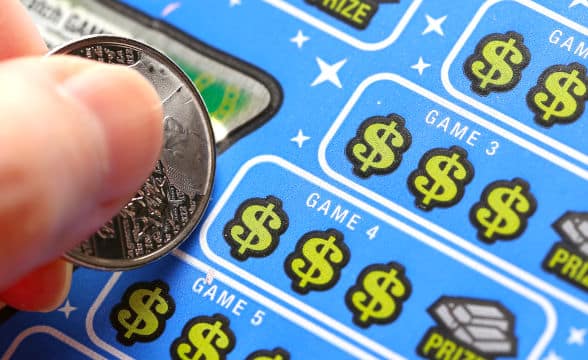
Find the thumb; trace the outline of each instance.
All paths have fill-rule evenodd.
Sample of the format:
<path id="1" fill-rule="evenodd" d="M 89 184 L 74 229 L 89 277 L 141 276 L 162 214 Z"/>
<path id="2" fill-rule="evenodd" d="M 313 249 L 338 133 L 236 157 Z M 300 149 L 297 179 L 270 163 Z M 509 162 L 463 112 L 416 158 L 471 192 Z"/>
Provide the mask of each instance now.
<path id="1" fill-rule="evenodd" d="M 3 300 L 9 298 L 10 286 L 22 279 L 34 269 L 53 268 L 57 265 L 51 261 L 90 235 L 115 214 L 141 185 L 150 173 L 159 154 L 162 140 L 162 113 L 160 100 L 155 91 L 139 73 L 121 66 L 107 65 L 71 57 L 51 57 L 23 59 L 0 63 L 0 107 L 2 114 L 0 121 L 0 258 L 0 291 L 4 290 Z M 55 290 L 56 298 L 47 307 L 58 305 L 68 277 L 63 270 L 63 276 L 55 281 L 62 286 Z M 19 281 L 28 285 L 32 281 Z"/>

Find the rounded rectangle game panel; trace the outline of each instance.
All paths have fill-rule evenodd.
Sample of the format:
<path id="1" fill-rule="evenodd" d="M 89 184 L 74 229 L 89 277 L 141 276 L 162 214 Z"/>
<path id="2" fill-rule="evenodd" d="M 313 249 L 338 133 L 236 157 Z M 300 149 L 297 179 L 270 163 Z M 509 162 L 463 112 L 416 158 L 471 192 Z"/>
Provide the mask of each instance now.
<path id="1" fill-rule="evenodd" d="M 2 356 L 2 359 L 77 359 L 84 359 L 105 360 L 106 358 L 90 348 L 77 341 L 60 331 L 52 327 L 43 325 L 37 325 L 26 329 L 21 332 L 15 337 L 10 345 Z"/>
<path id="2" fill-rule="evenodd" d="M 550 302 L 536 293 L 397 220 L 361 202 L 284 160 L 273 156 L 262 156 L 251 160 L 243 166 L 220 199 L 203 226 L 199 243 L 189 243 L 183 250 L 191 254 L 200 253 L 232 274 L 245 280 L 320 323 L 348 337 L 385 358 L 413 357 L 422 339 L 423 353 L 437 354 L 447 343 L 457 344 L 479 356 L 529 356 L 542 353 L 555 329 L 556 315 Z M 501 349 L 490 349 L 475 341 L 460 338 L 451 318 L 460 306 L 475 307 L 480 304 L 478 315 L 486 314 L 497 321 L 486 330 L 496 333 L 496 341 L 502 342 Z M 427 340 L 425 335 L 430 324 L 430 316 L 427 310 L 439 301 L 443 304 L 440 312 L 451 312 L 438 321 L 444 341 L 437 339 Z"/>
<path id="3" fill-rule="evenodd" d="M 97 346 L 119 358 L 225 359 L 230 358 L 254 360 L 269 359 L 283 360 L 301 358 L 312 358 L 315 353 L 330 354 L 339 359 L 365 358 L 373 359 L 372 355 L 340 339 L 309 321 L 273 302 L 269 301 L 225 275 L 214 270 L 197 259 L 177 250 L 173 255 L 139 270 L 114 274 L 94 303 L 87 318 L 90 339 Z"/>
<path id="4" fill-rule="evenodd" d="M 548 146 L 554 150 L 579 162 L 588 168 L 588 144 L 583 136 L 588 130 L 588 116 L 585 111 L 588 94 L 588 81 L 586 67 L 588 63 L 588 28 L 572 21 L 530 0 L 490 0 L 483 5 L 472 19 L 443 64 L 442 73 L 443 84 L 451 95 Z"/>
<path id="5" fill-rule="evenodd" d="M 352 96 L 321 143 L 319 157 L 322 169 L 331 177 L 387 208 L 517 277 L 547 292 L 583 312 L 588 313 L 588 304 L 584 301 L 588 288 L 588 236 L 585 209 L 586 174 L 585 170 L 485 120 L 394 74 L 378 74 L 364 81 Z"/>
<path id="6" fill-rule="evenodd" d="M 262 0 L 266 3 L 356 48 L 366 51 L 377 51 L 387 47 L 396 41 L 421 4 L 422 0 L 293 0 Z"/>
<path id="7" fill-rule="evenodd" d="M 273 77 L 262 70 L 200 41 L 163 20 L 170 10 L 166 7 L 162 8 L 160 18 L 153 17 L 115 0 L 92 1 L 74 0 L 44 0 L 42 4 L 35 1 L 21 0 L 32 16 L 50 48 L 82 36 L 105 33 L 112 33 L 145 41 L 170 56 L 186 73 L 201 93 L 211 118 L 218 150 L 223 151 L 241 138 L 269 121 L 280 108 L 283 96 L 281 86 Z"/>

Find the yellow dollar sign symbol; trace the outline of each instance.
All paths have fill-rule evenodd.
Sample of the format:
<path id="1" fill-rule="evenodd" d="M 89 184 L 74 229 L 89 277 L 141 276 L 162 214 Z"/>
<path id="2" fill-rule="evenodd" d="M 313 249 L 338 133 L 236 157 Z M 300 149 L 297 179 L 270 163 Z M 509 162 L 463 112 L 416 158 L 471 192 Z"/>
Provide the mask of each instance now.
<path id="1" fill-rule="evenodd" d="M 290 360 L 290 353 L 283 349 L 278 347 L 273 350 L 260 350 L 256 351 L 248 356 L 247 356 L 246 360 Z"/>
<path id="2" fill-rule="evenodd" d="M 416 198 L 415 202 L 418 207 L 429 212 L 434 206 L 443 207 L 448 207 L 453 205 L 460 201 L 463 196 L 465 190 L 465 186 L 472 180 L 474 173 L 473 167 L 467 159 L 467 152 L 458 146 L 454 146 L 449 149 L 444 149 L 440 148 L 429 151 L 420 160 L 418 169 L 411 173 L 408 180 L 408 184 L 409 188 Z"/>
<path id="3" fill-rule="evenodd" d="M 229 221 L 225 227 L 223 235 L 228 244 L 231 246 L 231 255 L 238 260 L 243 261 L 250 257 L 262 257 L 267 256 L 273 252 L 278 245 L 280 235 L 284 233 L 288 226 L 288 218 L 286 214 L 282 209 L 282 204 L 280 200 L 272 196 L 269 196 L 264 199 L 260 198 L 253 198 L 246 201 L 239 207 L 233 220 Z"/>
<path id="4" fill-rule="evenodd" d="M 522 234 L 526 228 L 527 220 L 536 211 L 536 202 L 534 197 L 529 191 L 529 185 L 526 181 L 517 178 L 510 181 L 497 181 L 487 186 L 482 195 L 480 202 L 474 205 L 470 212 L 470 216 L 472 223 L 478 228 L 478 236 L 483 242 L 492 243 L 499 239 L 507 240 L 516 238 Z"/>
<path id="5" fill-rule="evenodd" d="M 366 328 L 373 324 L 386 324 L 395 320 L 401 312 L 403 302 L 410 296 L 411 286 L 404 274 L 404 267 L 398 263 L 392 262 L 388 264 L 378 264 L 369 266 L 363 270 L 357 280 L 356 284 L 350 288 L 346 294 L 346 304 L 353 314 L 353 319 L 354 323 L 361 327 Z"/>
<path id="6" fill-rule="evenodd" d="M 282 355 L 278 354 L 276 355 L 259 355 L 252 358 L 250 359 L 255 360 L 285 360 L 285 359 Z"/>
<path id="7" fill-rule="evenodd" d="M 111 322 L 114 328 L 118 330 L 117 340 L 123 344 L 129 346 L 137 342 L 149 342 L 159 337 L 165 328 L 165 323 L 173 314 L 175 310 L 175 304 L 169 293 L 169 286 L 161 281 L 154 281 L 149 283 L 136 283 L 129 287 L 125 293 L 121 302 L 115 306 L 111 312 Z"/>
<path id="8" fill-rule="evenodd" d="M 317 231 L 310 232 L 304 235 L 297 243 L 296 250 L 287 257 L 284 265 L 287 274 L 292 280 L 292 289 L 302 294 L 306 294 L 311 290 L 326 290 L 334 286 L 339 279 L 341 270 L 349 262 L 349 249 L 343 241 L 343 236 L 338 230 L 330 229 L 325 232 Z"/>
<path id="9" fill-rule="evenodd" d="M 232 351 L 235 345 L 235 337 L 232 331 L 229 327 L 229 320 L 221 314 L 216 314 L 211 317 L 207 316 L 200 316 L 193 319 L 185 325 L 181 336 L 172 343 L 171 350 L 171 355 L 173 359 L 180 360 L 217 360 L 226 359 L 227 354 Z"/>
<path id="10" fill-rule="evenodd" d="M 535 113 L 535 121 L 542 126 L 549 127 L 556 123 L 570 123 L 578 119 L 584 111 L 584 104 L 588 97 L 588 91 L 586 83 L 586 68 L 582 65 L 577 63 L 573 63 L 567 66 L 561 65 L 556 65 L 549 68 L 541 75 L 536 86 L 531 89 L 527 96 L 527 102 L 532 111 Z"/>
<path id="11" fill-rule="evenodd" d="M 346 154 L 348 158 L 353 165 L 353 170 L 355 174 L 363 178 L 367 178 L 374 174 L 382 175 L 393 172 L 399 165 L 402 159 L 402 154 L 410 147 L 411 141 L 411 135 L 405 127 L 405 120 L 400 116 L 396 114 L 392 114 L 385 117 L 378 116 L 369 118 L 362 123 L 357 132 L 357 134 L 349 143 L 346 148 Z"/>
<path id="12" fill-rule="evenodd" d="M 492 34 L 485 37 L 478 43 L 474 54 L 467 59 L 464 65 L 464 71 L 466 75 L 472 82 L 471 87 L 474 92 L 485 96 L 494 91 L 504 91 L 512 89 L 517 85 L 521 78 L 521 71 L 529 64 L 530 58 L 530 53 L 524 42 L 522 35 L 515 32 L 509 32 L 505 34 Z"/>

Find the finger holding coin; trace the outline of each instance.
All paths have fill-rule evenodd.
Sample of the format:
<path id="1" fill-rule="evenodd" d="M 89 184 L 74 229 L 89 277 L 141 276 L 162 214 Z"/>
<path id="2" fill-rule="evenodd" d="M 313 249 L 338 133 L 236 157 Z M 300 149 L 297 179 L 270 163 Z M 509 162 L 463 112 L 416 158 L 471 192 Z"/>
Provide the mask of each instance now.
<path id="1" fill-rule="evenodd" d="M 164 111 L 164 137 L 161 155 L 152 173 L 135 195 L 120 212 L 87 240 L 64 255 L 67 259 L 78 265 L 103 270 L 125 270 L 138 267 L 160 258 L 174 249 L 187 238 L 200 221 L 211 195 L 215 166 L 215 144 L 210 120 L 203 101 L 193 83 L 173 61 L 156 49 L 135 40 L 110 35 L 98 35 L 75 41 L 53 50 L 50 54 L 61 54 L 77 56 L 101 62 L 126 66 L 137 71 L 150 81 L 160 97 Z"/>

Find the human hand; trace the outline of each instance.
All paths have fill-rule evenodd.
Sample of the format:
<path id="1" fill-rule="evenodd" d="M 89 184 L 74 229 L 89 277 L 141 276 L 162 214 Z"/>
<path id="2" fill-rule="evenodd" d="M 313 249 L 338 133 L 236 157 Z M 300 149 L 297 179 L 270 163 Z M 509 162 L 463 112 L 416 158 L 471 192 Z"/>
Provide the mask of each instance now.
<path id="1" fill-rule="evenodd" d="M 63 252 L 86 239 L 119 210 L 141 185 L 151 172 L 160 151 L 162 139 L 162 110 L 158 94 L 139 73 L 121 66 L 107 65 L 78 58 L 58 56 L 43 58 L 47 50 L 34 25 L 18 0 L 4 0 L 0 14 L 0 300 L 21 310 L 48 311 L 60 306 L 68 292 L 71 279 L 71 265 L 58 258 Z"/>

